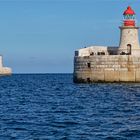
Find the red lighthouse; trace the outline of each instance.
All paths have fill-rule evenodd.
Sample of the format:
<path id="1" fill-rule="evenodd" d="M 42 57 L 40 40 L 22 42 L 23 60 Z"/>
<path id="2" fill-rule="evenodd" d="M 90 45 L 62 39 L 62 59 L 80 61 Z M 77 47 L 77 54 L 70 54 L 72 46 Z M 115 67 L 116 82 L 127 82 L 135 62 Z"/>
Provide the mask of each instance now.
<path id="1" fill-rule="evenodd" d="M 126 10 L 125 10 L 123 14 L 124 16 L 124 26 L 135 26 L 135 13 L 133 9 L 129 6 L 128 6 Z"/>

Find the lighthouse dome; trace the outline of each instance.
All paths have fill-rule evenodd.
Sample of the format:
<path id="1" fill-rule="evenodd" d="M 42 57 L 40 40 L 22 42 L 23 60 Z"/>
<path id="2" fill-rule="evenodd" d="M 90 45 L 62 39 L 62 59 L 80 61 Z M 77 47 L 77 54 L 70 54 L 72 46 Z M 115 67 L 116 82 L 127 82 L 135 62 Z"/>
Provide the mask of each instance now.
<path id="1" fill-rule="evenodd" d="M 123 15 L 135 15 L 135 13 L 133 9 L 132 9 L 129 5 L 125 11 L 124 11 Z"/>

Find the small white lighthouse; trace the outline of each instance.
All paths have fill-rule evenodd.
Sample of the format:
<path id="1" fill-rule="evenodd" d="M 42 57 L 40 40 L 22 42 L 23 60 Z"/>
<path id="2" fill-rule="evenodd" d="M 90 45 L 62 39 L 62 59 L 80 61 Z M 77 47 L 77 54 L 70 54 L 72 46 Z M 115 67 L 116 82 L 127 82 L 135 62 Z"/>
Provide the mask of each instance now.
<path id="1" fill-rule="evenodd" d="M 126 10 L 125 10 L 123 14 L 124 16 L 123 25 L 120 27 L 119 27 L 121 31 L 120 34 L 120 42 L 118 52 L 118 54 L 138 55 L 137 54 L 138 49 L 140 49 L 139 42 L 138 31 L 139 27 L 136 26 L 135 17 L 135 13 L 129 5 Z"/>

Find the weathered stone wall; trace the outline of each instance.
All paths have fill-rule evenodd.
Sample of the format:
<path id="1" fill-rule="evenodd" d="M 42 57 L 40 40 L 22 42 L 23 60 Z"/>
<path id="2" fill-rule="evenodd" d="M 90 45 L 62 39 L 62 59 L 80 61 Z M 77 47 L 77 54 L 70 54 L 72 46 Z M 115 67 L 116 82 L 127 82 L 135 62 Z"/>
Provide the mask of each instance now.
<path id="1" fill-rule="evenodd" d="M 123 52 L 127 53 L 128 52 L 127 48 L 128 49 L 127 45 L 129 44 L 131 45 L 132 53 L 130 54 L 135 55 L 139 54 L 139 52 L 138 52 L 140 49 L 139 40 L 138 31 L 139 27 L 127 26 L 121 26 L 120 29 L 121 30 L 120 35 L 120 40 L 118 52 L 119 55 L 122 51 Z"/>
<path id="2" fill-rule="evenodd" d="M 74 82 L 140 82 L 140 56 L 124 55 L 99 55 L 96 56 L 89 56 L 81 57 L 75 56 L 74 61 Z"/>

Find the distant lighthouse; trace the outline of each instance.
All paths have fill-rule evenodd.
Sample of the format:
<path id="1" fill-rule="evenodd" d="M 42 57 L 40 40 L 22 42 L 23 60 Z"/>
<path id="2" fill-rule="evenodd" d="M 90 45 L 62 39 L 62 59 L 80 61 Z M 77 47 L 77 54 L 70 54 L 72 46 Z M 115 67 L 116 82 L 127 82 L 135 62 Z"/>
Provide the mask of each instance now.
<path id="1" fill-rule="evenodd" d="M 123 14 L 124 16 L 124 18 L 123 23 L 121 27 L 119 27 L 121 31 L 120 34 L 120 42 L 119 47 L 118 54 L 122 54 L 124 53 L 131 54 L 135 55 L 136 53 L 137 55 L 136 50 L 140 48 L 139 45 L 138 31 L 139 27 L 136 26 L 135 15 L 135 13 L 133 9 L 129 6 L 128 6 L 126 10 L 125 10 Z"/>

